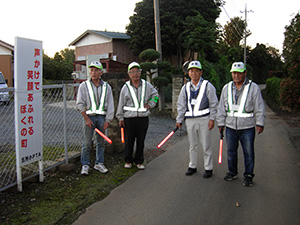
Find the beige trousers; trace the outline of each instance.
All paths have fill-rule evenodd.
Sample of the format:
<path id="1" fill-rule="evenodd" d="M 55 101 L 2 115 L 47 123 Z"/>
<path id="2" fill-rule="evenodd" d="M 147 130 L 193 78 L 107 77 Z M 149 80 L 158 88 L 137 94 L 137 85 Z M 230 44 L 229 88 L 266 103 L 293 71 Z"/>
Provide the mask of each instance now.
<path id="1" fill-rule="evenodd" d="M 197 168 L 198 152 L 200 148 L 200 144 L 201 146 L 203 151 L 204 161 L 204 169 L 207 170 L 212 170 L 213 168 L 213 160 L 211 142 L 211 132 L 208 128 L 209 116 L 204 116 L 206 117 L 188 118 L 185 121 L 187 129 L 189 145 L 189 158 L 190 156 L 189 168 Z"/>

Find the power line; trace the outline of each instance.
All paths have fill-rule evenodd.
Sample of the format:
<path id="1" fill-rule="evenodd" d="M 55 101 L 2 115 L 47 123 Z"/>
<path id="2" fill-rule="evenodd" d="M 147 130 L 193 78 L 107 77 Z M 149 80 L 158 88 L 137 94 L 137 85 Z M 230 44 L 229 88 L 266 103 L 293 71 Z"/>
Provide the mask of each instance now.
<path id="1" fill-rule="evenodd" d="M 229 22 L 230 20 L 232 24 L 237 33 L 241 36 L 243 36 L 243 32 L 241 32 L 238 26 L 239 25 L 237 25 L 235 20 L 231 19 L 226 10 L 224 6 L 222 4 L 222 9 L 223 7 L 224 11 L 229 19 Z"/>

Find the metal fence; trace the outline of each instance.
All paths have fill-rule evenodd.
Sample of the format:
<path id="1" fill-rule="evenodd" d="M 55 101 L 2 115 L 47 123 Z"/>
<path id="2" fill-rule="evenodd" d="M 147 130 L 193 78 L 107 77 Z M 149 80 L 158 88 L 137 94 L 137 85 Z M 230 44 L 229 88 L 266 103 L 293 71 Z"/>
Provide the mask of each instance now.
<path id="1" fill-rule="evenodd" d="M 78 85 L 79 84 L 63 84 L 59 85 L 43 85 L 43 103 L 42 107 L 43 121 L 43 160 L 44 172 L 63 163 L 67 163 L 70 158 L 80 155 L 81 147 L 82 125 L 82 115 L 76 110 L 75 101 Z M 10 101 L 7 103 L 0 102 L 0 156 L 0 192 L 17 184 L 16 162 L 15 141 L 14 101 L 14 88 L 7 88 L 5 89 L 0 89 L 0 95 L 4 92 L 10 91 Z M 36 162 L 22 167 L 22 180 L 24 181 L 38 175 L 38 162 Z"/>

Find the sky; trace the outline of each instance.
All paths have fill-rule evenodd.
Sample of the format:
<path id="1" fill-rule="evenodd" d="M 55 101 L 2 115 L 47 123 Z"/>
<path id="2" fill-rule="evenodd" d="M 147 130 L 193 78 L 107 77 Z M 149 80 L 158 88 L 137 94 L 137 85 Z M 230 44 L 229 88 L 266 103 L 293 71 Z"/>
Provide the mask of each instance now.
<path id="1" fill-rule="evenodd" d="M 1 6 L 0 19 L 1 23 L 0 30 L 0 40 L 15 46 L 15 37 L 19 37 L 42 41 L 44 51 L 48 56 L 53 57 L 55 53 L 69 47 L 70 43 L 87 30 L 93 30 L 121 32 L 126 32 L 126 27 L 129 23 L 129 19 L 134 13 L 135 4 L 142 0 L 50 0 L 1 0 Z M 253 48 L 259 43 L 275 47 L 281 51 L 284 39 L 285 26 L 289 25 L 291 20 L 300 10 L 300 0 L 294 0 L 277 1 L 271 0 L 226 0 L 227 2 L 223 8 L 220 16 L 217 20 L 223 27 L 229 20 L 229 18 L 238 17 L 245 19 L 245 7 L 247 4 L 247 30 L 251 31 L 252 35 L 247 38 L 247 44 Z"/>

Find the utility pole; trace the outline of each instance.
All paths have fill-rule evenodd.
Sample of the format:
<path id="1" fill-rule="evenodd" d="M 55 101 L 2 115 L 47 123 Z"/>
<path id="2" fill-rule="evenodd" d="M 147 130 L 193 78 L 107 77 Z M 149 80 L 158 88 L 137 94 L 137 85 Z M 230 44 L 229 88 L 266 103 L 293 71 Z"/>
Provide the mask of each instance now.
<path id="1" fill-rule="evenodd" d="M 247 63 L 246 58 L 246 49 L 247 51 L 246 47 L 246 43 L 247 27 L 247 13 L 249 12 L 253 12 L 252 10 L 248 11 L 247 10 L 247 4 L 245 4 L 245 12 L 244 10 L 245 14 L 245 23 L 244 38 L 244 63 L 246 67 L 246 61 Z M 243 11 L 240 12 L 243 13 Z"/>
<path id="2" fill-rule="evenodd" d="M 159 5 L 159 0 L 154 0 L 154 10 L 155 32 L 156 48 L 156 52 L 157 50 L 160 54 L 159 62 L 160 61 L 162 61 L 162 56 L 161 41 L 161 37 L 160 22 Z"/>

